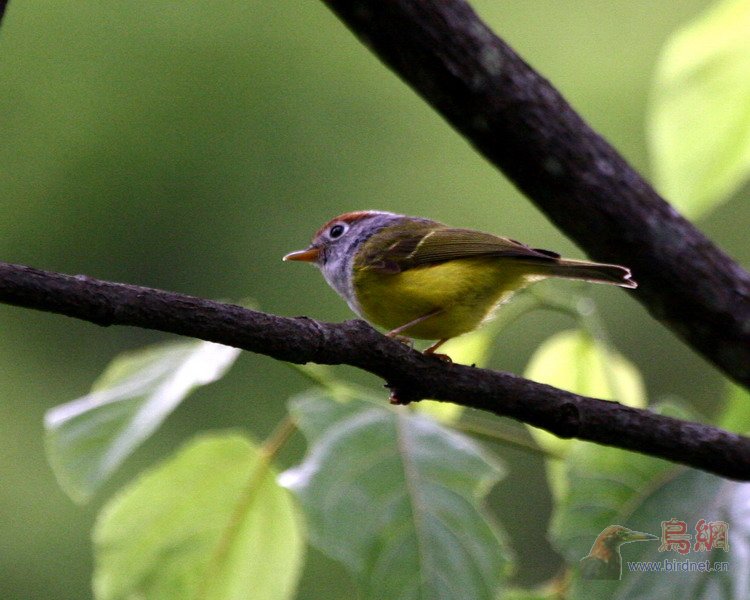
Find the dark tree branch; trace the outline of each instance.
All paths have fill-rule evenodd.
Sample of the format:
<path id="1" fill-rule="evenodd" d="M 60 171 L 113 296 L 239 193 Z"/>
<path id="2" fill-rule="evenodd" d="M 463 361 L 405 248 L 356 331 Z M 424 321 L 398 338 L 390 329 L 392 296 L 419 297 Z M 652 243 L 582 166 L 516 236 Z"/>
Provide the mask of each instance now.
<path id="1" fill-rule="evenodd" d="M 583 397 L 509 374 L 443 362 L 434 357 L 426 356 L 380 334 L 362 321 L 350 321 L 340 324 L 321 323 L 304 317 L 286 318 L 249 310 L 236 306 L 154 289 L 108 282 L 84 276 L 72 276 L 41 271 L 29 267 L 0 263 L 0 302 L 66 315 L 104 326 L 125 325 L 158 330 L 213 341 L 295 363 L 348 364 L 378 375 L 398 390 L 401 401 L 416 401 L 427 397 L 447 401 L 509 417 L 540 427 L 562 437 L 573 437 L 643 453 L 681 463 L 733 479 L 750 480 L 750 439 L 707 425 L 687 422 L 624 406 L 618 403 Z"/>
<path id="2" fill-rule="evenodd" d="M 324 0 L 355 34 L 470 141 L 491 162 L 499 168 L 559 227 L 595 259 L 629 266 L 640 286 L 634 296 L 656 317 L 737 382 L 750 386 L 750 276 L 661 198 L 637 172 L 571 108 L 558 92 L 500 39 L 493 34 L 464 0 Z"/>

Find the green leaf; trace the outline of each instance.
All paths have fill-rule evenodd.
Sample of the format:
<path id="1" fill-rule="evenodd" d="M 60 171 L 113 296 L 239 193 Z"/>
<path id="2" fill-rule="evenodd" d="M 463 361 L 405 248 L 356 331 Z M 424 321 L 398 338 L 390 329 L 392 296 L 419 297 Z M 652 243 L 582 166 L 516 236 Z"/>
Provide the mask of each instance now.
<path id="1" fill-rule="evenodd" d="M 556 334 L 541 344 L 531 358 L 524 374 L 528 378 L 579 394 L 604 399 L 615 400 L 633 407 L 644 407 L 646 403 L 646 395 L 641 377 L 636 367 L 619 353 L 597 341 L 583 330 L 567 330 Z"/>
<path id="2" fill-rule="evenodd" d="M 345 564 L 360 584 L 363 599 L 494 600 L 502 580 L 506 556 L 499 531 L 482 509 L 481 500 L 502 474 L 499 466 L 487 458 L 473 441 L 409 410 L 393 410 L 354 400 L 342 405 L 322 396 L 309 395 L 291 402 L 290 411 L 311 445 L 304 463 L 282 474 L 281 482 L 297 493 L 308 517 L 311 542 L 329 555 Z"/>
<path id="3" fill-rule="evenodd" d="M 45 416 L 47 455 L 60 485 L 74 501 L 85 502 L 138 446 L 154 432 L 164 420 L 195 387 L 208 384 L 222 377 L 239 355 L 240 350 L 208 342 L 191 341 L 158 345 L 118 356 L 94 385 L 89 394 L 69 403 L 52 408 Z"/>
<path id="4" fill-rule="evenodd" d="M 728 430 L 739 433 L 745 433 L 750 431 L 750 392 L 731 382 L 728 387 L 727 402 L 719 421 L 719 425 Z"/>
<path id="5" fill-rule="evenodd" d="M 747 178 L 750 171 L 750 41 L 750 3 L 746 0 L 726 0 L 716 4 L 696 20 L 677 32 L 666 45 L 658 67 L 650 123 L 650 137 L 657 187 L 676 206 L 689 217 L 698 218 L 729 197 Z"/>
<path id="6" fill-rule="evenodd" d="M 323 365 L 315 363 L 298 364 L 292 363 L 284 363 L 290 368 L 308 379 L 308 380 L 325 389 L 338 400 L 345 400 L 351 396 L 349 384 L 338 379 L 329 365 Z"/>
<path id="7" fill-rule="evenodd" d="M 598 342 L 584 330 L 567 330 L 554 335 L 540 345 L 532 356 L 523 375 L 529 379 L 554 386 L 581 395 L 604 399 L 617 400 L 627 405 L 642 408 L 646 403 L 646 392 L 638 369 L 629 361 L 614 350 Z M 557 455 L 565 455 L 574 440 L 561 439 L 546 431 L 529 426 L 530 431 L 539 445 Z M 565 494 L 565 479 L 561 470 L 561 463 L 547 461 L 546 466 L 550 486 L 557 499 Z"/>
<path id="8" fill-rule="evenodd" d="M 149 472 L 130 485 L 104 508 L 94 530 L 95 560 L 94 589 L 97 600 L 221 600 L 255 598 L 266 600 L 285 600 L 293 597 L 302 566 L 303 542 L 300 519 L 290 494 L 277 484 L 275 474 L 262 450 L 239 434 L 213 434 L 199 437 L 184 448 L 174 457 Z"/>

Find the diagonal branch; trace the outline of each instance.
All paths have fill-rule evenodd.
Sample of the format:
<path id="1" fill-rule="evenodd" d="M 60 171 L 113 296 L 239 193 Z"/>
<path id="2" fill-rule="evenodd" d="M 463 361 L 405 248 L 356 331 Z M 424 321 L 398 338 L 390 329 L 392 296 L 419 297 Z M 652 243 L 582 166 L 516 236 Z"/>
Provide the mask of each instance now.
<path id="1" fill-rule="evenodd" d="M 687 422 L 624 406 L 618 403 L 583 397 L 510 374 L 443 362 L 434 357 L 426 356 L 380 334 L 362 321 L 349 321 L 339 324 L 322 323 L 304 317 L 287 318 L 245 309 L 237 306 L 159 290 L 43 271 L 24 266 L 0 263 L 0 302 L 70 316 L 104 326 L 127 325 L 184 335 L 237 347 L 294 363 L 348 364 L 377 375 L 399 390 L 400 399 L 408 401 L 430 398 L 447 401 L 509 417 L 540 427 L 562 437 L 572 437 L 635 451 L 681 463 L 733 479 L 750 480 L 750 439 L 707 425 Z"/>
<path id="2" fill-rule="evenodd" d="M 438 111 L 488 159 L 508 176 L 557 226 L 579 244 L 594 259 L 629 266 L 640 286 L 634 297 L 644 304 L 651 314 L 736 381 L 750 387 L 750 276 L 663 200 L 637 172 L 571 108 L 561 95 L 483 23 L 464 0 L 323 0 L 364 43 Z"/>

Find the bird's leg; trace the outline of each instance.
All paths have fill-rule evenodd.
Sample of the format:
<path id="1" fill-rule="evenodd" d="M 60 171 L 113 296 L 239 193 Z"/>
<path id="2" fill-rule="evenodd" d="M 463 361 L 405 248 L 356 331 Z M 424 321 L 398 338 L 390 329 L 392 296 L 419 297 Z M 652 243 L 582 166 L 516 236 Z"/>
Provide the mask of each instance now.
<path id="1" fill-rule="evenodd" d="M 404 342 L 409 339 L 399 334 L 418 324 L 423 322 L 428 319 L 441 313 L 443 309 L 439 308 L 413 320 L 386 333 L 387 336 Z M 445 338 L 438 341 L 425 350 L 423 354 L 432 355 L 446 362 L 452 362 L 451 358 L 448 355 L 435 353 L 435 350 L 443 344 L 449 338 Z"/>
<path id="2" fill-rule="evenodd" d="M 401 333 L 414 326 L 442 312 L 442 309 L 437 309 L 430 312 L 390 331 L 385 334 L 386 336 L 398 339 Z"/>
<path id="3" fill-rule="evenodd" d="M 446 354 L 436 353 L 435 351 L 450 338 L 444 338 L 439 340 L 425 350 L 424 353 L 425 354 L 434 356 L 445 362 L 452 362 L 452 359 Z"/>

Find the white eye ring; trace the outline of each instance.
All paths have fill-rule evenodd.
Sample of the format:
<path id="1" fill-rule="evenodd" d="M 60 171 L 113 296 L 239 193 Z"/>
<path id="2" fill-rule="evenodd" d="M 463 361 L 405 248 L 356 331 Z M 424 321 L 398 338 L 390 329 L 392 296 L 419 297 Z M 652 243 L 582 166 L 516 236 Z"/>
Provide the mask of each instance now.
<path id="1" fill-rule="evenodd" d="M 329 228 L 328 233 L 328 237 L 333 240 L 337 239 L 344 235 L 348 231 L 349 227 L 344 223 L 336 223 Z"/>

